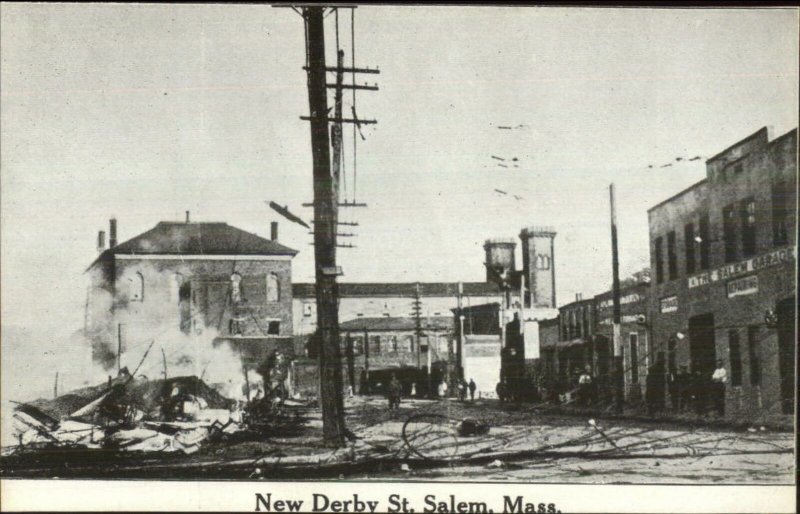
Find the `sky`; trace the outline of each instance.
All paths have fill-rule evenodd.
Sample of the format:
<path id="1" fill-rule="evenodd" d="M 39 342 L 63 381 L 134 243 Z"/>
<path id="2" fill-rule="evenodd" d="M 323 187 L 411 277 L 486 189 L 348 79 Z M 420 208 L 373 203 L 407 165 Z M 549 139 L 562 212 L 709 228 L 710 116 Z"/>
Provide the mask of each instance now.
<path id="1" fill-rule="evenodd" d="M 357 82 L 378 82 L 379 91 L 358 92 L 358 117 L 378 119 L 358 139 L 355 181 L 351 127 L 346 127 L 345 160 L 348 199 L 369 204 L 365 209 L 345 209 L 340 219 L 358 222 L 352 248 L 338 250 L 346 281 L 482 281 L 485 275 L 482 244 L 488 238 L 517 238 L 525 225 L 553 225 L 558 304 L 607 291 L 611 281 L 608 184 L 616 184 L 621 270 L 623 278 L 649 264 L 647 209 L 705 177 L 705 159 L 767 125 L 776 137 L 798 126 L 798 9 L 644 9 L 517 7 L 410 7 L 362 6 L 355 10 L 355 64 L 380 68 L 381 74 L 357 77 Z M 40 364 L 57 368 L 70 348 L 69 335 L 82 327 L 86 285 L 83 272 L 96 256 L 97 230 L 108 230 L 108 218 L 117 217 L 122 242 L 164 221 L 180 221 L 188 209 L 193 221 L 223 221 L 268 238 L 270 221 L 280 221 L 280 242 L 300 251 L 293 264 L 294 282 L 313 281 L 313 254 L 307 229 L 282 219 L 265 204 L 272 200 L 311 220 L 312 212 L 300 204 L 312 201 L 310 129 L 299 117 L 308 113 L 302 19 L 291 10 L 262 5 L 2 4 L 0 11 L 0 294 L 3 336 L 2 369 L 25 373 Z M 339 13 L 339 42 L 351 62 L 350 13 Z M 333 13 L 325 19 L 329 62 L 335 55 L 337 18 Z M 352 102 L 347 94 L 344 109 L 349 114 Z"/>

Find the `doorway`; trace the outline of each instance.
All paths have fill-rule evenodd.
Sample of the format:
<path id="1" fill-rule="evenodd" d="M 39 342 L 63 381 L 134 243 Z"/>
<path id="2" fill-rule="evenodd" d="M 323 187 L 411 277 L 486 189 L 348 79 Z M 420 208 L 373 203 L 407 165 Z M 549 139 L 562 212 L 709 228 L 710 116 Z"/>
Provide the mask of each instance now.
<path id="1" fill-rule="evenodd" d="M 778 320 L 777 328 L 778 338 L 778 361 L 779 367 L 782 414 L 792 414 L 794 409 L 795 373 L 795 351 L 796 347 L 795 332 L 795 317 L 796 301 L 794 296 L 778 302 L 776 312 Z"/>
<path id="2" fill-rule="evenodd" d="M 713 314 L 703 314 L 689 319 L 689 334 L 690 356 L 691 366 L 692 372 L 699 371 L 703 377 L 710 379 L 715 369 L 716 365 L 715 333 L 714 328 L 714 318 Z"/>

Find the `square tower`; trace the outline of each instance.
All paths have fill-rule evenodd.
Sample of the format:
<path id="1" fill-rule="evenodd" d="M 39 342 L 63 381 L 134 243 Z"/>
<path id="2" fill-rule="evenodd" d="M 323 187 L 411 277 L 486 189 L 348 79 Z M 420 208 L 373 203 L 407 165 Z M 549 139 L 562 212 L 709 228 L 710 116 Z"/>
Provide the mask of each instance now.
<path id="1" fill-rule="evenodd" d="M 532 226 L 522 230 L 520 237 L 522 244 L 523 274 L 526 292 L 524 302 L 524 307 L 537 308 L 556 308 L 554 254 L 554 240 L 556 233 L 553 227 L 543 226 Z"/>

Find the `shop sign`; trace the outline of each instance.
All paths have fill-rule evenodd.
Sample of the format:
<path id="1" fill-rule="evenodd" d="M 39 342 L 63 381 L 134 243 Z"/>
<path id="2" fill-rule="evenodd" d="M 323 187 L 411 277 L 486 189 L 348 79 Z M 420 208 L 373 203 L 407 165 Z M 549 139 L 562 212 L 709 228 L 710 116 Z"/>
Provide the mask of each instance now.
<path id="1" fill-rule="evenodd" d="M 620 298 L 620 304 L 623 305 L 638 302 L 644 300 L 644 296 L 637 293 L 633 293 L 628 295 L 627 295 Z M 605 309 L 613 307 L 613 299 L 607 299 L 599 302 L 598 307 L 601 309 Z"/>
<path id="2" fill-rule="evenodd" d="M 677 312 L 678 308 L 678 300 L 677 296 L 671 296 L 660 299 L 660 313 L 666 313 Z"/>
<path id="3" fill-rule="evenodd" d="M 746 295 L 758 292 L 758 277 L 755 275 L 750 276 L 730 281 L 727 284 L 727 297 L 732 297 Z"/>
<path id="4" fill-rule="evenodd" d="M 791 246 L 777 250 L 733 264 L 726 265 L 706 273 L 699 274 L 688 278 L 688 287 L 692 288 L 705 285 L 716 281 L 728 279 L 784 263 L 792 260 L 795 256 L 795 246 Z"/>

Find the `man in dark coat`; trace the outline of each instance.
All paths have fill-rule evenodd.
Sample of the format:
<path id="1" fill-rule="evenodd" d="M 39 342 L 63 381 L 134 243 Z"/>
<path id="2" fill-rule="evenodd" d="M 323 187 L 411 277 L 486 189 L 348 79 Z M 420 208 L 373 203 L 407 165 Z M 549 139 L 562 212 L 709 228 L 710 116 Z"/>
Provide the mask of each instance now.
<path id="1" fill-rule="evenodd" d="M 468 386 L 470 394 L 470 397 L 471 401 L 474 401 L 475 392 L 477 388 L 476 384 L 472 378 L 471 378 L 469 383 Z"/>
<path id="2" fill-rule="evenodd" d="M 399 410 L 399 407 L 402 395 L 402 386 L 394 374 L 393 374 L 390 382 L 388 386 L 388 392 L 389 410 Z"/>
<path id="3" fill-rule="evenodd" d="M 659 354 L 655 363 L 649 368 L 646 383 L 646 402 L 649 416 L 664 410 L 666 386 L 665 381 L 665 370 L 663 354 Z"/>

